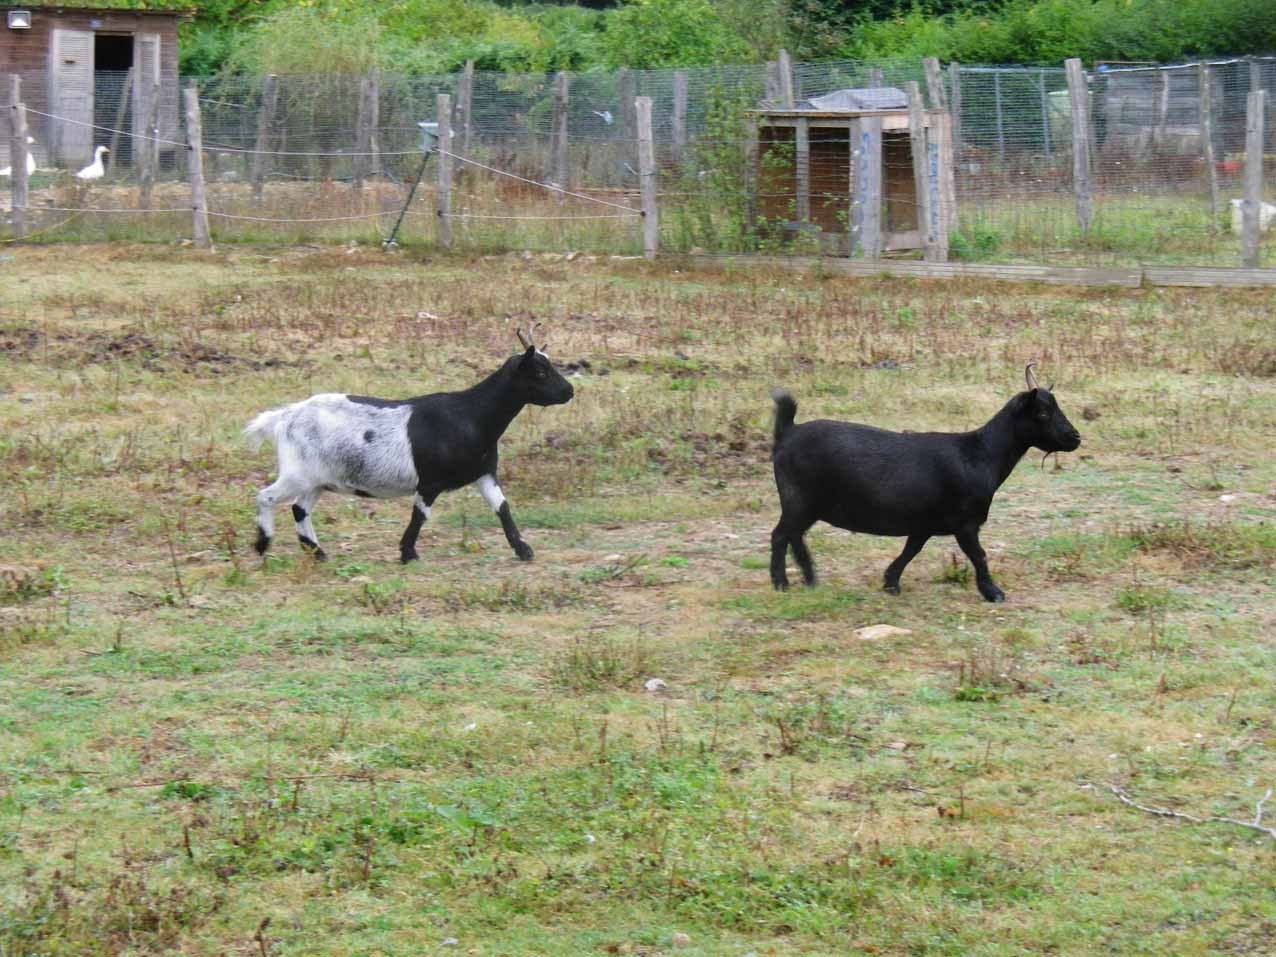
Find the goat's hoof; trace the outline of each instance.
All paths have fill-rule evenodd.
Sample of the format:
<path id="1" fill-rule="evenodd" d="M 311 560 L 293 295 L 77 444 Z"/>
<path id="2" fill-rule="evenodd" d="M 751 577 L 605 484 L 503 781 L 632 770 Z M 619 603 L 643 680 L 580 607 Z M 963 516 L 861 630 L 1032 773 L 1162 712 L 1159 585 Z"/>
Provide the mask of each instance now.
<path id="1" fill-rule="evenodd" d="M 254 548 L 259 555 L 264 556 L 270 547 L 271 541 L 271 537 L 267 535 L 259 528 L 257 538 L 254 544 Z"/>
<path id="2" fill-rule="evenodd" d="M 532 561 L 534 557 L 534 552 L 532 548 L 524 542 L 520 541 L 514 545 L 514 550 L 518 558 L 523 561 Z"/>
<path id="3" fill-rule="evenodd" d="M 901 592 L 900 584 L 896 583 L 892 583 L 888 582 L 883 585 L 883 590 L 892 595 L 899 595 Z"/>
<path id="4" fill-rule="evenodd" d="M 776 591 L 785 592 L 789 589 L 789 582 L 785 581 L 773 581 L 773 586 Z"/>
<path id="5" fill-rule="evenodd" d="M 992 586 L 986 590 L 980 588 L 980 593 L 985 600 L 991 603 L 1003 603 L 1006 599 L 1005 594 L 998 588 Z"/>
<path id="6" fill-rule="evenodd" d="M 321 548 L 315 548 L 313 549 L 307 549 L 307 552 L 314 561 L 320 563 L 327 562 L 329 557 L 325 551 Z"/>
<path id="7" fill-rule="evenodd" d="M 415 549 L 411 551 L 406 551 L 402 552 L 400 558 L 401 564 L 408 564 L 419 559 L 419 555 Z"/>

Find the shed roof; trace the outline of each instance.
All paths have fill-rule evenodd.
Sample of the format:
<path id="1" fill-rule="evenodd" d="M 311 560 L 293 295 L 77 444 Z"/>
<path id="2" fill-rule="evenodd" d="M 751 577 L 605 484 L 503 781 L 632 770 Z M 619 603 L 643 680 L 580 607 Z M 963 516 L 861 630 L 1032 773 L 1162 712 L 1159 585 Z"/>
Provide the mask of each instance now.
<path id="1" fill-rule="evenodd" d="M 0 0 L 0 10 L 9 9 L 25 9 L 76 12 L 119 12 L 143 14 L 192 15 L 196 12 L 192 0 L 97 0 L 81 3 L 52 0 L 29 0 L 22 2 L 15 0 Z"/>
<path id="2" fill-rule="evenodd" d="M 753 111 L 770 115 L 809 115 L 832 116 L 873 112 L 907 111 L 907 95 L 896 87 L 876 87 L 871 88 L 849 88 L 797 101 L 792 108 L 762 107 Z"/>

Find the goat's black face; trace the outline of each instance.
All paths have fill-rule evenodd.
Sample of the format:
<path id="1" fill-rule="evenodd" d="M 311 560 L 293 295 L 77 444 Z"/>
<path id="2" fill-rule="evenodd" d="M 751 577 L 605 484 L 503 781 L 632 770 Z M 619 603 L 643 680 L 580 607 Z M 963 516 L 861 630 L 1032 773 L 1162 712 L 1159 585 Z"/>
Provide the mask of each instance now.
<path id="1" fill-rule="evenodd" d="M 571 384 L 558 372 L 545 354 L 534 347 L 529 347 L 518 361 L 517 378 L 525 401 L 533 405 L 546 406 L 566 403 L 574 397 L 574 390 Z"/>
<path id="2" fill-rule="evenodd" d="M 1023 399 L 1022 412 L 1020 417 L 1022 433 L 1028 444 L 1044 452 L 1072 452 L 1081 444 L 1080 434 L 1062 412 L 1049 389 L 1035 388 L 1022 394 Z"/>

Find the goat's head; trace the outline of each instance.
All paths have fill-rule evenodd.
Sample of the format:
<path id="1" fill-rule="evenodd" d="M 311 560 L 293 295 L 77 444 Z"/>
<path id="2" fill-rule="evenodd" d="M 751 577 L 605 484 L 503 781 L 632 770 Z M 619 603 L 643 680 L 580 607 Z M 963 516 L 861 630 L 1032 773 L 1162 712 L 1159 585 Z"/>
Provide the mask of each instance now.
<path id="1" fill-rule="evenodd" d="M 525 350 L 523 355 L 515 361 L 515 384 L 523 400 L 532 405 L 546 406 L 566 403 L 574 397 L 574 390 L 571 384 L 555 369 L 546 352 L 544 344 L 537 346 L 533 339 L 536 327 L 534 325 L 526 336 L 521 329 L 516 330 L 518 337 Z"/>
<path id="2" fill-rule="evenodd" d="M 1049 388 L 1040 386 L 1034 371 L 1036 363 L 1032 360 L 1025 368 L 1025 377 L 1028 389 L 1017 397 L 1015 407 L 1017 426 L 1020 436 L 1028 445 L 1047 453 L 1074 451 L 1081 443 L 1080 434 L 1063 413 Z"/>

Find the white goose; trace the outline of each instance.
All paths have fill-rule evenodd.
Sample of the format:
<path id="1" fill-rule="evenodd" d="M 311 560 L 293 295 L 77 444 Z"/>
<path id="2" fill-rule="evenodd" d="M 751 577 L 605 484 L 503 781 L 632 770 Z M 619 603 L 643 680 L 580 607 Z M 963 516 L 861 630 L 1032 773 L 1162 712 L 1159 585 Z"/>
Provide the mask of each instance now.
<path id="1" fill-rule="evenodd" d="M 27 142 L 28 146 L 26 164 L 28 177 L 34 174 L 37 168 L 36 162 L 33 151 L 30 147 L 36 143 L 33 137 L 27 136 Z M 0 170 L 0 177 L 10 177 L 12 174 L 12 167 L 6 167 Z"/>
<path id="2" fill-rule="evenodd" d="M 101 179 L 105 174 L 105 169 L 102 159 L 102 155 L 110 151 L 106 146 L 99 146 L 95 149 L 93 162 L 75 174 L 77 179 L 84 181 L 91 181 Z"/>

